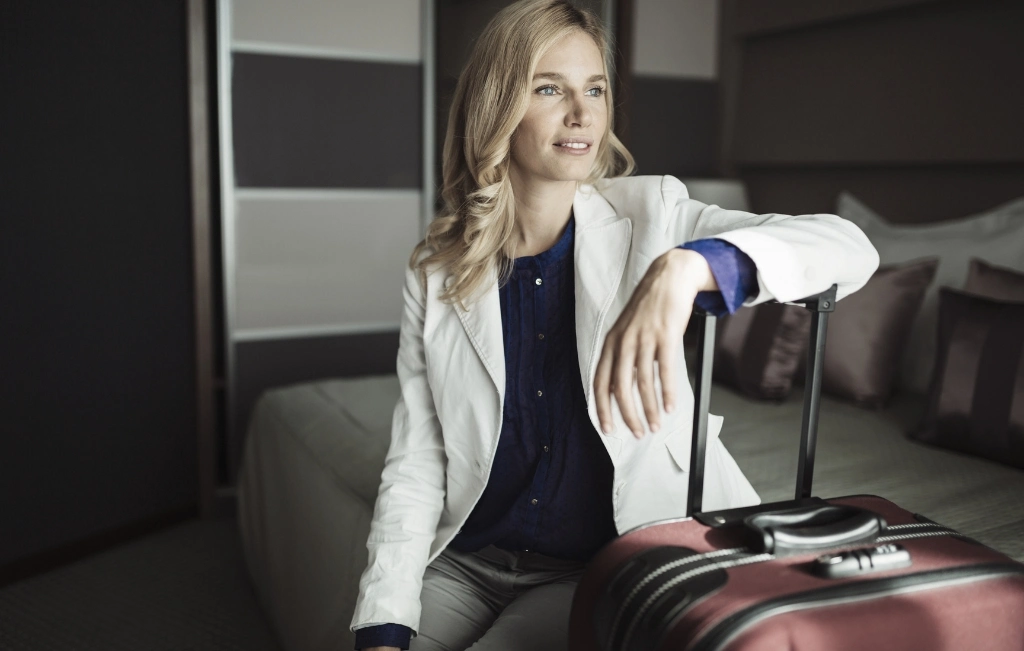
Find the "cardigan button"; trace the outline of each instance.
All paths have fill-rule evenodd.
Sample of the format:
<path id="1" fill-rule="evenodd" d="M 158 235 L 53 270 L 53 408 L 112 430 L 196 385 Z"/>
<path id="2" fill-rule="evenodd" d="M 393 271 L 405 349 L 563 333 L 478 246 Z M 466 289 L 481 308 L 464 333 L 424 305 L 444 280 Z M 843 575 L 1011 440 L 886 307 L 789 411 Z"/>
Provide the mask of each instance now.
<path id="1" fill-rule="evenodd" d="M 542 285 L 542 281 L 543 282 L 541 278 L 537 278 L 534 283 L 538 286 Z"/>

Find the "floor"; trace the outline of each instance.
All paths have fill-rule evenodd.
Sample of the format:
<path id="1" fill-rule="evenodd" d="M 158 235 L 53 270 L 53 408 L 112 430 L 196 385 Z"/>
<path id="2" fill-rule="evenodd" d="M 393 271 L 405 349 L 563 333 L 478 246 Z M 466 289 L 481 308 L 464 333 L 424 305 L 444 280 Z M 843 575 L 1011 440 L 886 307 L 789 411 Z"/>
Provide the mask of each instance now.
<path id="1" fill-rule="evenodd" d="M 193 520 L 37 576 L 9 585 L 0 591 L 0 648 L 4 651 L 282 651 L 260 607 L 248 579 L 235 519 L 210 521 Z"/>

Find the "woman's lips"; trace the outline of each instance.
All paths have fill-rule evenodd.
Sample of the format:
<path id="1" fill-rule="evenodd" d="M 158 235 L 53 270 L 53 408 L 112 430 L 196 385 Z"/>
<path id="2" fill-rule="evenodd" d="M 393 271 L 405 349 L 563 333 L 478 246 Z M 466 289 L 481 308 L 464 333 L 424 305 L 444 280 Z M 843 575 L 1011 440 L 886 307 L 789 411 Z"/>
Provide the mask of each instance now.
<path id="1" fill-rule="evenodd" d="M 583 139 L 569 139 L 553 144 L 559 151 L 566 154 L 580 156 L 588 154 L 592 148 L 592 143 Z"/>

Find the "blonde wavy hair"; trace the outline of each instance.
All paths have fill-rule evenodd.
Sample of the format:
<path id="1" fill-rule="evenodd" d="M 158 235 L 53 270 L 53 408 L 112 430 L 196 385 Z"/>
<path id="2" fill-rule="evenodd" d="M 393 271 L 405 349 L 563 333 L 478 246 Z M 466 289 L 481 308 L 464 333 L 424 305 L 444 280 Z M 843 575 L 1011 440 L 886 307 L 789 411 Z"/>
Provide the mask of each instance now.
<path id="1" fill-rule="evenodd" d="M 511 145 L 514 132 L 528 109 L 532 82 L 539 59 L 558 40 L 578 30 L 592 37 L 602 54 L 607 52 L 607 39 L 595 14 L 575 7 L 566 0 L 524 0 L 508 6 L 496 15 L 482 32 L 459 79 L 451 107 L 443 152 L 442 211 L 429 225 L 425 239 L 416 246 L 410 260 L 410 267 L 418 270 L 425 286 L 428 267 L 446 269 L 452 278 L 440 298 L 443 302 L 463 305 L 474 298 L 495 269 L 501 283 L 506 281 L 513 267 L 515 204 L 509 173 Z M 633 174 L 635 166 L 632 156 L 612 131 L 613 104 L 611 91 L 605 93 L 608 122 L 586 183 L 605 177 Z"/>

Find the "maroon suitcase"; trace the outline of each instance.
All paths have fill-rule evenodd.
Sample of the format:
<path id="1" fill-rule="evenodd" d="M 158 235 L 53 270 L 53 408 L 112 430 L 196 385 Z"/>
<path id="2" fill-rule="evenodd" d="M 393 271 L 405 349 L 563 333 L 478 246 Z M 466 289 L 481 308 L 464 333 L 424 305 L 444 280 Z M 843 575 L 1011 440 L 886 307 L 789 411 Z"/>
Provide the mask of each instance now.
<path id="1" fill-rule="evenodd" d="M 1002 554 L 952 530 L 876 496 L 860 495 L 824 500 L 810 497 L 827 315 L 835 308 L 835 288 L 800 302 L 813 312 L 796 495 L 792 501 L 714 512 L 701 512 L 715 318 L 697 311 L 698 354 L 689 494 L 685 518 L 641 526 L 611 542 L 593 558 L 575 592 L 570 623 L 570 651 L 627 651 L 878 650 L 887 649 L 933 651 L 979 649 L 1024 651 L 1024 566 Z"/>

